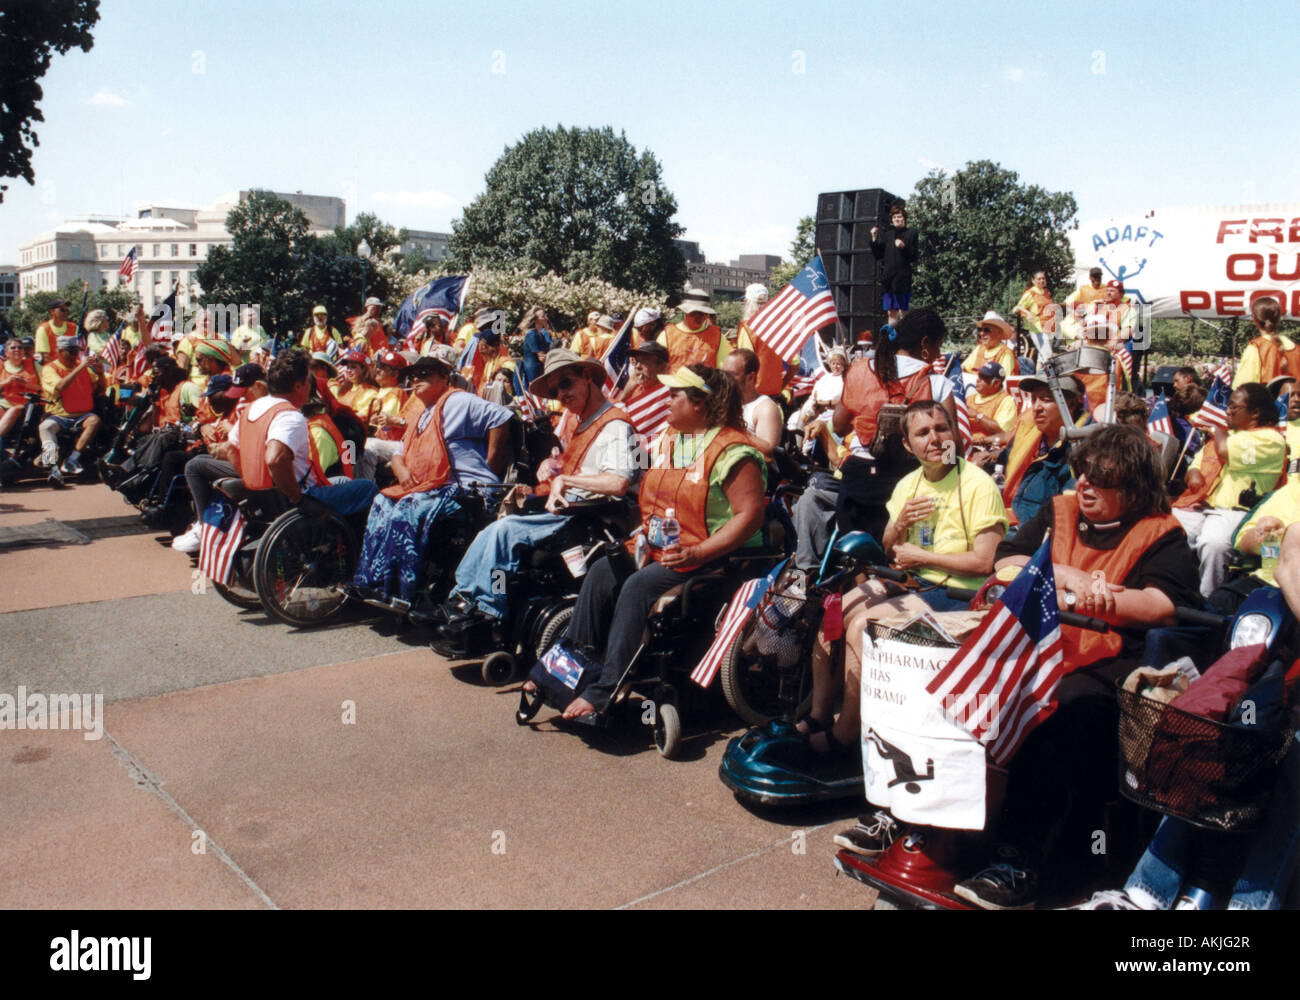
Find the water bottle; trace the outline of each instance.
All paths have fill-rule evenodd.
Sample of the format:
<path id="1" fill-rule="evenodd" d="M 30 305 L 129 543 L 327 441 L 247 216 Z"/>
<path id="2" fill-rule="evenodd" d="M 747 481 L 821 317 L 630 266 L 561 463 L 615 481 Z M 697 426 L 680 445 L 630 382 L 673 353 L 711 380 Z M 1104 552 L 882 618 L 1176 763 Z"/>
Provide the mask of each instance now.
<path id="1" fill-rule="evenodd" d="M 1261 539 L 1261 572 L 1269 578 L 1274 578 L 1278 564 L 1280 553 L 1281 537 L 1275 532 L 1270 532 Z"/>
<path id="2" fill-rule="evenodd" d="M 546 463 L 549 474 L 546 479 L 552 479 L 561 473 L 563 466 L 560 449 L 557 447 L 553 447 L 549 458 Z"/>
<path id="3" fill-rule="evenodd" d="M 664 549 L 674 548 L 679 545 L 680 535 L 680 526 L 675 516 L 675 508 L 668 508 L 660 524 L 660 531 Z"/>
<path id="4" fill-rule="evenodd" d="M 1000 492 L 1004 488 L 1006 483 L 1005 469 L 1003 464 L 995 465 L 993 478 L 996 485 Z"/>
<path id="5" fill-rule="evenodd" d="M 928 550 L 932 550 L 934 541 L 935 527 L 934 523 L 928 521 L 919 525 L 919 539 L 918 543 L 921 548 Z"/>

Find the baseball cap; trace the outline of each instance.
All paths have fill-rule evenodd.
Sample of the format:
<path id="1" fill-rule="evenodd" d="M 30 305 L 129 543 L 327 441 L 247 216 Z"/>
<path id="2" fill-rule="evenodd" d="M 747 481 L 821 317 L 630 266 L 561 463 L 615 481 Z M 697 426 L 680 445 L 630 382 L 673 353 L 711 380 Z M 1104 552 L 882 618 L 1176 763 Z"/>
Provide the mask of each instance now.
<path id="1" fill-rule="evenodd" d="M 1073 375 L 1060 376 L 1059 381 L 1063 392 L 1072 393 L 1080 396 L 1084 395 L 1084 389 L 1080 381 Z M 1042 388 L 1050 388 L 1049 383 L 1044 379 L 1038 376 L 1028 376 L 1020 381 L 1020 388 L 1027 392 Z"/>
<path id="2" fill-rule="evenodd" d="M 1005 379 L 1005 372 L 1001 364 L 997 362 L 991 361 L 978 368 L 978 374 L 986 378 Z"/>
<path id="3" fill-rule="evenodd" d="M 220 373 L 209 378 L 206 389 L 202 394 L 203 398 L 210 398 L 214 396 L 227 393 L 233 386 L 233 379 L 231 375 L 224 373 Z M 245 390 L 241 390 L 239 395 L 242 395 Z"/>

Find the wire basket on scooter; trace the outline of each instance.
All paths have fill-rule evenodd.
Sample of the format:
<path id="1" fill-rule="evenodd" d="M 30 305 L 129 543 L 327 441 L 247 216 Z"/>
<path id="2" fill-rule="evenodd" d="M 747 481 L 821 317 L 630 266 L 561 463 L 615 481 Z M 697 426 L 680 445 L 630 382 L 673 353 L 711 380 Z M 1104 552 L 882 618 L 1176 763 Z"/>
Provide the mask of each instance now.
<path id="1" fill-rule="evenodd" d="M 1119 702 L 1120 789 L 1124 796 L 1144 807 L 1179 818 L 1204 829 L 1245 832 L 1258 827 L 1277 782 L 1277 767 L 1293 740 L 1291 729 L 1221 724 L 1121 687 L 1117 691 Z"/>
<path id="2" fill-rule="evenodd" d="M 799 579 L 792 570 L 786 570 L 760 600 L 755 610 L 754 623 L 744 641 L 746 653 L 771 659 L 781 669 L 789 668 L 799 662 L 803 654 L 805 634 L 808 626 L 805 616 L 807 601 L 802 585 L 795 583 Z"/>
<path id="3" fill-rule="evenodd" d="M 888 626 L 872 621 L 868 621 L 867 628 L 872 641 L 891 640 L 912 645 L 944 649 L 957 649 L 960 644 L 953 642 L 929 629 L 924 630 L 911 626 L 905 629 L 900 629 Z"/>

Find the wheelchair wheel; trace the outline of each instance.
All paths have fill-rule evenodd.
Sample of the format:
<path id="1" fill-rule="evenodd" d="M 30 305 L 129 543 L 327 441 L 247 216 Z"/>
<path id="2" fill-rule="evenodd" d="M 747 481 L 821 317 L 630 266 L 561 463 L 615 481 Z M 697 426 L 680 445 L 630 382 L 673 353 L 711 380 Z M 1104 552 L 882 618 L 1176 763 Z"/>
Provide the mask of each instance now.
<path id="1" fill-rule="evenodd" d="M 675 705 L 666 702 L 656 706 L 654 730 L 655 745 L 663 758 L 672 759 L 680 749 L 682 738 L 682 729 L 680 715 Z"/>
<path id="2" fill-rule="evenodd" d="M 511 682 L 516 674 L 517 664 L 514 655 L 505 651 L 498 650 L 492 653 L 484 659 L 481 668 L 481 673 L 485 682 L 494 686 L 503 686 Z"/>
<path id="3" fill-rule="evenodd" d="M 566 635 L 575 610 L 572 605 L 564 608 L 555 613 L 546 624 L 541 633 L 534 651 L 538 660 L 549 648 Z"/>
<path id="4" fill-rule="evenodd" d="M 275 521 L 260 542 L 253 570 L 255 588 L 263 606 L 270 615 L 294 627 L 307 628 L 317 626 L 335 614 L 347 600 L 342 586 L 352 578 L 356 545 L 351 532 L 343 522 L 333 517 L 322 518 L 308 517 L 295 510 L 286 513 Z"/>
<path id="5" fill-rule="evenodd" d="M 731 709 L 745 722 L 752 726 L 762 725 L 775 718 L 794 716 L 799 708 L 799 691 L 804 685 L 774 663 L 768 663 L 756 653 L 745 651 L 752 626 L 741 630 L 726 651 L 719 669 L 719 679 L 724 696 Z"/>
<path id="6" fill-rule="evenodd" d="M 241 609 L 249 610 L 261 608 L 262 604 L 255 591 L 246 589 L 237 578 L 228 585 L 224 585 L 214 581 L 210 581 L 217 594 L 231 604 Z"/>

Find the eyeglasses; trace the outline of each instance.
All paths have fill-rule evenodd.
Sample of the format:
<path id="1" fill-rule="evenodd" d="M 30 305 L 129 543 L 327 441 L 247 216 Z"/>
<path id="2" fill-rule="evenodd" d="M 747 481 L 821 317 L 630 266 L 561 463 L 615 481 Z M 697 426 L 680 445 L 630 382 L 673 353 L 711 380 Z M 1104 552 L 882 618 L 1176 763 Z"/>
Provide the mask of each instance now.
<path id="1" fill-rule="evenodd" d="M 1112 467 L 1097 466 L 1089 463 L 1074 470 L 1076 480 L 1080 478 L 1086 478 L 1089 485 L 1098 489 L 1118 489 L 1121 485 L 1121 478 L 1117 470 Z"/>
<path id="2" fill-rule="evenodd" d="M 574 386 L 576 380 L 569 376 L 565 376 L 557 381 L 555 385 L 555 390 L 559 392 L 567 391 Z"/>

